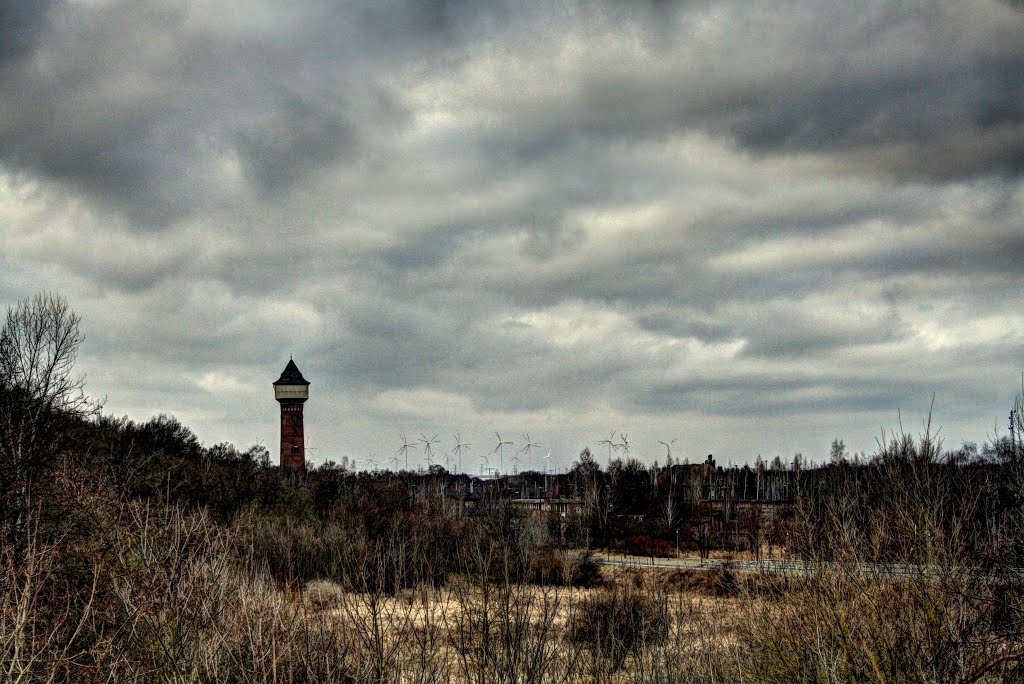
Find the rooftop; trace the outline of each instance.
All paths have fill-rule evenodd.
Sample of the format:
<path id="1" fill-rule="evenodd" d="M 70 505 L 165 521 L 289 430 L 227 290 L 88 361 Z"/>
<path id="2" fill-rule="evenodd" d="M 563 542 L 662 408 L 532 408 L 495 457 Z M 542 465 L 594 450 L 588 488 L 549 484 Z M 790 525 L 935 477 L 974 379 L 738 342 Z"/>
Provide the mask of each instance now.
<path id="1" fill-rule="evenodd" d="M 292 359 L 290 359 L 279 379 L 272 384 L 277 385 L 309 385 L 310 383 L 306 381 Z"/>

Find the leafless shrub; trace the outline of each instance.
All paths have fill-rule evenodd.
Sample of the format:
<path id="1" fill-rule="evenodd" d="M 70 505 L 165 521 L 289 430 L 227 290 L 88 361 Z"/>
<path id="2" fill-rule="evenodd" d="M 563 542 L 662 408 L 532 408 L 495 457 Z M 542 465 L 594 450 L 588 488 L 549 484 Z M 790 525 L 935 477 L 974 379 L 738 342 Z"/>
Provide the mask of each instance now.
<path id="1" fill-rule="evenodd" d="M 547 547 L 538 550 L 530 557 L 528 574 L 525 580 L 531 583 L 541 585 L 584 587 L 593 587 L 599 585 L 602 580 L 600 566 L 589 552 L 581 553 Z"/>
<path id="2" fill-rule="evenodd" d="M 342 587 L 335 583 L 323 580 L 316 580 L 307 584 L 303 592 L 303 598 L 306 605 L 313 611 L 322 611 L 339 608 L 344 599 L 346 593 Z"/>
<path id="3" fill-rule="evenodd" d="M 61 600 L 54 602 L 56 596 L 49 585 L 60 580 L 54 578 L 60 547 L 43 544 L 32 528 L 30 519 L 24 547 L 17 549 L 11 544 L 0 544 L 0 680 L 13 683 L 67 681 L 72 665 L 81 654 L 78 638 L 92 616 L 95 582 L 87 595 L 64 594 Z"/>
<path id="4" fill-rule="evenodd" d="M 570 638 L 573 642 L 587 645 L 593 652 L 611 663 L 613 671 L 621 668 L 627 656 L 649 643 L 666 640 L 671 623 L 665 594 L 645 592 L 632 588 L 616 586 L 598 593 L 584 601 L 575 616 L 571 626 Z"/>
<path id="5" fill-rule="evenodd" d="M 554 585 L 532 586 L 520 580 L 523 564 L 523 548 L 497 543 L 486 534 L 472 535 L 462 546 L 462 565 L 467 569 L 453 593 L 455 606 L 445 614 L 444 623 L 454 651 L 456 680 L 462 682 L 563 682 L 576 670 L 580 655 L 579 647 L 563 641 L 564 616 L 576 610 L 573 590 Z"/>

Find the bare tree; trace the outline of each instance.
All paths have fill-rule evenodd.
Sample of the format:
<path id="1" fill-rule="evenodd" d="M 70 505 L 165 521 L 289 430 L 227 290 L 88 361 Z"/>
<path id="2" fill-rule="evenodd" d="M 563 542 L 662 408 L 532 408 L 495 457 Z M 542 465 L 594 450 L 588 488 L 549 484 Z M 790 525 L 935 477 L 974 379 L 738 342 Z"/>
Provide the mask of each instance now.
<path id="1" fill-rule="evenodd" d="M 80 411 L 91 406 L 84 393 L 84 377 L 74 374 L 74 367 L 79 347 L 83 339 L 80 330 L 81 318 L 72 311 L 62 296 L 44 292 L 7 308 L 5 323 L 0 333 L 0 388 L 20 395 L 19 399 L 39 404 L 38 409 Z"/>
<path id="2" fill-rule="evenodd" d="M 669 457 L 669 463 L 666 469 L 666 480 L 667 488 L 665 498 L 662 503 L 662 510 L 665 520 L 666 527 L 670 529 L 674 529 L 678 521 L 680 511 L 680 507 L 677 494 L 677 471 L 671 462 L 671 457 Z"/>
<path id="3" fill-rule="evenodd" d="M 837 437 L 833 441 L 830 448 L 830 463 L 837 465 L 847 462 L 847 449 L 844 441 Z"/>
<path id="4" fill-rule="evenodd" d="M 32 486 L 39 472 L 56 459 L 67 440 L 68 426 L 98 409 L 84 394 L 84 377 L 75 373 L 74 367 L 81 342 L 80 317 L 73 312 L 64 298 L 53 293 L 41 293 L 8 307 L 0 336 L 0 508 L 4 518 L 10 522 L 8 532 L 13 542 L 21 537 L 26 525 L 26 516 L 31 507 Z"/>

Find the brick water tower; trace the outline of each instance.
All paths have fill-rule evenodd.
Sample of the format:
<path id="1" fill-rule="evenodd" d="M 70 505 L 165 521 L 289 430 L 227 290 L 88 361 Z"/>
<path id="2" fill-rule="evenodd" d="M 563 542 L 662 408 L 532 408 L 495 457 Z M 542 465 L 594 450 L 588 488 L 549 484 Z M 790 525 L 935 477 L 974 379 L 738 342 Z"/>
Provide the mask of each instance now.
<path id="1" fill-rule="evenodd" d="M 308 398 L 309 382 L 305 380 L 293 360 L 290 359 L 279 379 L 273 383 L 275 391 L 275 399 L 280 403 L 281 428 L 280 451 L 280 466 L 301 469 L 305 467 L 303 416 L 303 404 Z"/>

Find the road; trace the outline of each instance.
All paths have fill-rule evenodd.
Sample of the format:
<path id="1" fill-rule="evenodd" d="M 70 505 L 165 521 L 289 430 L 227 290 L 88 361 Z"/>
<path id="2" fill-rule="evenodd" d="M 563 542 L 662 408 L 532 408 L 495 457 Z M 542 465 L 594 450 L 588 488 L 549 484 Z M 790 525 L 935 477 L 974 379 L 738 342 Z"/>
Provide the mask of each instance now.
<path id="1" fill-rule="evenodd" d="M 699 570 L 710 570 L 727 567 L 734 570 L 780 573 L 794 573 L 807 574 L 815 572 L 822 568 L 837 570 L 851 570 L 850 565 L 837 563 L 818 563 L 793 559 L 730 560 L 714 559 L 702 560 L 695 558 L 656 558 L 594 552 L 593 560 L 600 564 L 639 567 L 656 567 Z M 855 566 L 861 573 L 882 577 L 906 577 L 937 576 L 941 572 L 962 572 L 966 574 L 972 569 L 965 567 L 953 569 L 935 567 L 930 573 L 925 566 L 910 564 L 882 564 L 862 563 Z M 1008 574 L 1010 578 L 1024 578 L 1024 567 Z M 992 577 L 998 581 L 1006 581 L 1006 577 L 998 578 Z M 974 572 L 985 572 L 979 568 L 974 568 Z"/>
<path id="2" fill-rule="evenodd" d="M 765 559 L 753 561 L 743 561 L 714 559 L 702 560 L 695 558 L 654 558 L 650 557 L 595 553 L 592 557 L 595 562 L 605 565 L 617 565 L 637 567 L 659 567 L 683 569 L 708 570 L 727 567 L 734 570 L 807 573 L 815 570 L 818 565 L 804 561 L 784 559 Z"/>

